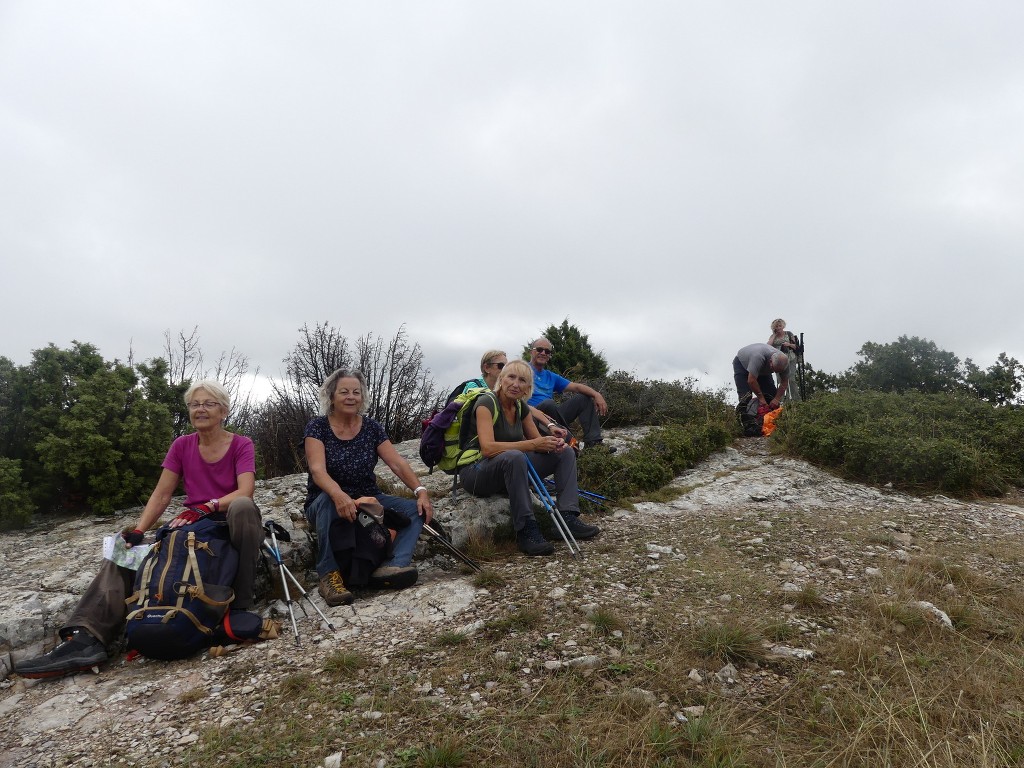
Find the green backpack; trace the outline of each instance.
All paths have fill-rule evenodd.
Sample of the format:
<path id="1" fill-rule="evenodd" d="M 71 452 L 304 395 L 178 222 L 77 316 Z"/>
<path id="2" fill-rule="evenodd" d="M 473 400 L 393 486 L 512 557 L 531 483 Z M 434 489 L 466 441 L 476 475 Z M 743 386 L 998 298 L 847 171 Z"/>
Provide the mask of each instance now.
<path id="1" fill-rule="evenodd" d="M 448 474 L 454 474 L 462 467 L 478 462 L 483 456 L 479 448 L 479 437 L 475 434 L 473 417 L 476 407 L 476 401 L 481 395 L 491 393 L 487 387 L 471 388 L 455 397 L 447 407 L 451 408 L 456 403 L 460 404 L 456 413 L 444 432 L 444 453 L 436 465 Z M 523 402 L 517 401 L 517 413 L 521 419 L 523 414 Z M 498 410 L 495 403 L 492 415 L 492 423 L 496 423 L 498 418 Z"/>

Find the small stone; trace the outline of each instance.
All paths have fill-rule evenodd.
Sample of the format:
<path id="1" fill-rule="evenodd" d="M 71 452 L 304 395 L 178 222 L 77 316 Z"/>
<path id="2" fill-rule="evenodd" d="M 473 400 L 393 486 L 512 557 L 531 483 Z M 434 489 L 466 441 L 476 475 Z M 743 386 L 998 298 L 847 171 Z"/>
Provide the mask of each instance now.
<path id="1" fill-rule="evenodd" d="M 697 669 L 691 669 L 688 674 L 688 679 L 698 683 L 702 683 L 704 679 Z"/>

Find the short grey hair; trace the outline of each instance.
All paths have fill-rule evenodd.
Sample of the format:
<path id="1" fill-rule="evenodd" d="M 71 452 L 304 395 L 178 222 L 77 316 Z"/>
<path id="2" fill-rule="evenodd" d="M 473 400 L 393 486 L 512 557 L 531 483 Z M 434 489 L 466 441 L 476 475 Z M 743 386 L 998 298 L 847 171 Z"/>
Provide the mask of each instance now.
<path id="1" fill-rule="evenodd" d="M 770 361 L 770 367 L 775 372 L 781 373 L 787 369 L 790 361 L 786 353 L 779 351 L 772 354 Z"/>
<path id="2" fill-rule="evenodd" d="M 362 391 L 362 401 L 359 412 L 364 414 L 368 406 L 368 395 L 366 381 L 362 372 L 356 369 L 338 368 L 321 385 L 318 392 L 320 411 L 320 415 L 329 415 L 333 407 L 333 398 L 339 381 L 344 378 L 355 378 L 360 384 Z"/>
<path id="3" fill-rule="evenodd" d="M 224 408 L 225 412 L 230 411 L 230 402 L 231 398 L 227 389 L 221 384 L 215 380 L 209 379 L 204 379 L 191 384 L 184 395 L 184 402 L 187 406 L 190 402 L 195 392 L 201 389 L 206 391 Z"/>

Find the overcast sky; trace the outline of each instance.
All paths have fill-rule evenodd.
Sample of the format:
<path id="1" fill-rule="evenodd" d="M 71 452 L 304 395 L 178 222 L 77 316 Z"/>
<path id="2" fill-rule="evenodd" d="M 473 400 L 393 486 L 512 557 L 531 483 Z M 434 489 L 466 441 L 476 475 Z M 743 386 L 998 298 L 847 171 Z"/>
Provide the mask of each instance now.
<path id="1" fill-rule="evenodd" d="M 474 373 L 482 350 L 498 346 L 514 354 L 544 328 L 568 316 L 616 368 L 647 378 L 694 377 L 710 388 L 731 382 L 731 361 L 739 346 L 767 339 L 775 316 L 805 335 L 808 363 L 833 373 L 851 366 L 861 345 L 914 334 L 987 368 L 1002 351 L 1024 361 L 1024 44 L 1024 2 L 506 2 L 60 2 L 0 0 L 0 354 L 22 364 L 47 343 L 93 342 L 108 359 L 160 355 L 165 335 L 197 326 L 208 358 L 235 347 L 275 378 L 302 325 L 328 321 L 351 339 L 371 332 L 389 338 L 403 322 L 443 390 Z"/>

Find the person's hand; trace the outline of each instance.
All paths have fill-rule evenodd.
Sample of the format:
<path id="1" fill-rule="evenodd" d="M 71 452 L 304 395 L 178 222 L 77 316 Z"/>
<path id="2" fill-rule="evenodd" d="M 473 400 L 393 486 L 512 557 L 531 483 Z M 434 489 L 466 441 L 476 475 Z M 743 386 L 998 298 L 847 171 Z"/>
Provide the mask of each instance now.
<path id="1" fill-rule="evenodd" d="M 559 438 L 565 440 L 568 434 L 568 430 L 556 424 L 548 427 L 549 432 L 554 436 Z"/>
<path id="2" fill-rule="evenodd" d="M 144 538 L 144 532 L 138 528 L 132 529 L 126 527 L 120 534 L 126 543 L 126 547 L 131 547 L 142 543 Z"/>
<path id="3" fill-rule="evenodd" d="M 769 410 L 776 410 L 779 406 L 779 402 L 778 398 L 773 398 L 768 404 Z"/>
<path id="4" fill-rule="evenodd" d="M 429 496 L 429 491 L 424 490 L 416 495 L 417 507 L 419 515 L 423 517 L 425 523 L 429 524 L 433 517 L 433 509 L 431 500 Z"/>
<path id="5" fill-rule="evenodd" d="M 564 447 L 564 441 L 552 435 L 550 436 L 544 436 L 537 438 L 532 441 L 534 445 L 533 450 L 537 452 L 545 452 L 549 453 L 558 451 L 560 445 Z"/>
<path id="6" fill-rule="evenodd" d="M 354 500 L 346 494 L 342 492 L 339 496 L 333 499 L 337 513 L 341 518 L 350 522 L 355 521 L 358 512 L 357 505 L 358 501 Z M 369 500 L 376 503 L 376 500 L 369 496 Z M 361 497 L 362 500 L 368 497 Z"/>
<path id="7" fill-rule="evenodd" d="M 604 398 L 600 393 L 596 393 L 593 399 L 597 413 L 601 416 L 607 415 L 608 409 L 607 404 Z"/>
<path id="8" fill-rule="evenodd" d="M 168 524 L 170 528 L 175 528 L 194 523 L 212 511 L 209 506 L 205 504 L 185 508 Z"/>

